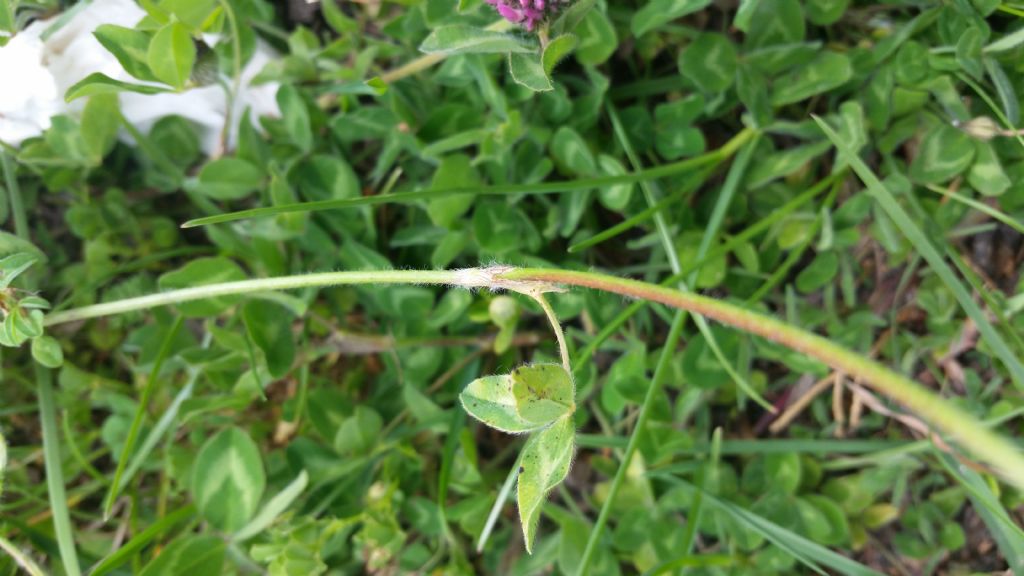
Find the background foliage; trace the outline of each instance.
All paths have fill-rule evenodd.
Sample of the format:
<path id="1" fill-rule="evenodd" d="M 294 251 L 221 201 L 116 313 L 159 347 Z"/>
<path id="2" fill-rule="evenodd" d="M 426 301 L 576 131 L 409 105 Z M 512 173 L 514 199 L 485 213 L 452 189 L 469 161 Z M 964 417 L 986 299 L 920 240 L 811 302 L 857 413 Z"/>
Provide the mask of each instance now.
<path id="1" fill-rule="evenodd" d="M 493 533 L 484 526 L 526 439 L 497 432 L 466 418 L 458 395 L 471 380 L 529 363 L 558 362 L 558 349 L 540 306 L 520 295 L 415 286 L 334 288 L 216 299 L 43 328 L 43 313 L 177 288 L 310 271 L 457 268 L 492 262 L 607 271 L 691 288 L 771 313 L 857 350 L 922 382 L 1008 436 L 1019 438 L 1024 407 L 1020 333 L 1024 139 L 1017 133 L 1024 82 L 1024 7 L 996 0 L 874 3 L 827 0 L 580 2 L 540 37 L 500 21 L 493 8 L 477 0 L 370 3 L 152 0 L 139 2 L 149 15 L 133 28 L 101 26 L 94 33 L 136 82 L 93 75 L 68 90 L 67 99 L 88 98 L 80 114 L 57 116 L 44 134 L 4 150 L 1 343 L 3 348 L 1 574 L 37 564 L 48 572 L 106 574 L 576 573 L 585 556 L 592 574 L 986 573 L 1024 569 L 1021 493 L 931 435 L 920 419 L 803 355 L 700 319 L 684 324 L 669 311 L 582 289 L 549 296 L 567 331 L 575 378 L 578 453 L 567 478 L 539 513 L 539 537 L 527 556 L 512 501 L 500 507 Z M 237 96 L 238 76 L 259 38 L 281 51 L 256 80 L 277 83 L 278 117 L 242 118 L 234 147 L 226 129 L 223 154 L 203 155 L 197 127 L 171 114 L 143 132 L 123 120 L 115 94 L 173 92 L 218 83 Z M 332 201 L 338 206 L 396 194 L 396 204 L 292 212 L 182 230 L 182 222 L 248 208 Z M 615 502 L 608 493 L 661 356 L 663 381 Z M 0 30 L 13 34 L 30 20 L 71 6 L 0 0 Z M 611 512 L 591 557 L 583 554 L 602 506 Z M 467 187 L 479 193 L 400 195 Z M 617 177 L 652 169 L 653 177 Z"/>

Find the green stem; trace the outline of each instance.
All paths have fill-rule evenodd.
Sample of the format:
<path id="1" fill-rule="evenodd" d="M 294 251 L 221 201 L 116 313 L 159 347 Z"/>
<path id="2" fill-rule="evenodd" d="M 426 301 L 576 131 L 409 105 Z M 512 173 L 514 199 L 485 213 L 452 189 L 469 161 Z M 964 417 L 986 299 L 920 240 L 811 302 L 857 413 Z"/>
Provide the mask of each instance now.
<path id="1" fill-rule="evenodd" d="M 574 191 L 584 191 L 622 184 L 626 184 L 662 178 L 691 171 L 706 165 L 718 162 L 724 157 L 730 156 L 756 134 L 753 130 L 744 129 L 720 148 L 703 155 L 650 169 L 625 174 L 557 182 L 547 182 L 526 185 L 518 184 L 434 189 L 342 199 L 292 203 L 251 209 L 199 218 L 185 222 L 181 227 L 188 228 L 260 217 L 265 217 L 288 213 L 309 212 L 394 203 L 401 204 L 461 195 L 476 195 L 550 194 Z"/>
<path id="2" fill-rule="evenodd" d="M 45 325 L 52 325 L 219 296 L 236 295 L 265 291 L 338 285 L 393 284 L 438 284 L 466 288 L 508 289 L 519 292 L 550 289 L 553 284 L 590 288 L 662 304 L 701 315 L 778 343 L 825 363 L 855 379 L 870 385 L 923 417 L 940 431 L 957 439 L 967 449 L 999 471 L 1010 484 L 1024 488 L 1024 457 L 1013 444 L 982 426 L 976 419 L 912 381 L 823 337 L 792 326 L 763 314 L 710 298 L 638 281 L 597 273 L 539 268 L 497 267 L 444 271 L 381 271 L 320 273 L 206 285 L 68 310 L 46 317 Z"/>
<path id="3" fill-rule="evenodd" d="M 955 438 L 965 447 L 1000 472 L 1009 483 L 1024 488 L 1024 458 L 1016 446 L 982 426 L 975 418 L 912 381 L 826 338 L 792 326 L 768 316 L 703 296 L 603 274 L 572 271 L 520 268 L 503 273 L 501 279 L 548 282 L 590 288 L 654 302 L 700 314 L 752 334 L 758 335 L 819 360 L 857 380 L 870 385 L 920 415 L 940 431 Z"/>

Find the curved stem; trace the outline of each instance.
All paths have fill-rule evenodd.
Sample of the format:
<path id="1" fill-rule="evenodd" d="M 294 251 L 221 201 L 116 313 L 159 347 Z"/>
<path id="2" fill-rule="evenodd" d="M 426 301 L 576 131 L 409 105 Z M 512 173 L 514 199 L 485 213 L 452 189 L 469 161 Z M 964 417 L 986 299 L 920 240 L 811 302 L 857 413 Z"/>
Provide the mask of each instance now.
<path id="1" fill-rule="evenodd" d="M 568 374 L 572 377 L 572 370 L 566 341 L 562 327 L 555 313 L 541 291 L 535 291 L 529 294 L 541 307 L 545 313 L 555 334 L 559 347 L 560 355 L 563 367 Z"/>
<path id="2" fill-rule="evenodd" d="M 875 388 L 921 416 L 938 430 L 958 440 L 961 445 L 999 471 L 1008 483 L 1024 489 L 1024 457 L 1015 445 L 987 429 L 972 416 L 912 381 L 826 338 L 795 327 L 763 314 L 710 298 L 641 282 L 598 273 L 539 268 L 498 267 L 445 271 L 382 271 L 320 273 L 206 285 L 68 310 L 50 315 L 45 320 L 46 326 L 219 296 L 236 295 L 265 291 L 349 284 L 439 284 L 467 288 L 507 289 L 522 292 L 551 289 L 552 285 L 564 285 L 590 288 L 654 302 L 699 314 L 806 354 Z"/>

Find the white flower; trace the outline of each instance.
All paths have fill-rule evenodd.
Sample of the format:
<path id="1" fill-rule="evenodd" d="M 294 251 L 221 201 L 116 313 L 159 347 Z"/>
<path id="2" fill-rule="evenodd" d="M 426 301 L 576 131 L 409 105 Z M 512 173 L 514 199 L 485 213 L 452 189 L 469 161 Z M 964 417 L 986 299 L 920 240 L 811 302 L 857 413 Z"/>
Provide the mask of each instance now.
<path id="1" fill-rule="evenodd" d="M 62 97 L 69 88 L 89 75 L 98 72 L 118 80 L 135 83 L 141 82 L 124 71 L 114 56 L 102 46 L 92 33 L 101 23 L 132 27 L 146 14 L 133 0 L 95 0 L 79 11 L 44 41 L 40 37 L 53 21 L 36 22 L 16 34 L 6 46 L 0 49 L 0 78 L 11 79 L 0 93 L 0 140 L 15 146 L 48 128 L 53 114 L 79 113 L 85 101 L 79 100 L 67 105 Z M 213 85 L 176 93 L 149 95 L 123 93 L 120 97 L 122 115 L 145 134 L 161 117 L 177 114 L 194 123 L 199 129 L 202 148 L 208 154 L 222 154 L 221 137 L 227 118 L 228 98 L 223 86 Z M 237 135 L 238 122 L 246 107 L 251 107 L 253 120 L 263 115 L 280 115 L 275 98 L 277 83 L 250 86 L 251 79 L 277 54 L 266 44 L 259 40 L 255 53 L 243 70 L 241 88 L 233 103 L 228 146 L 232 147 Z"/>

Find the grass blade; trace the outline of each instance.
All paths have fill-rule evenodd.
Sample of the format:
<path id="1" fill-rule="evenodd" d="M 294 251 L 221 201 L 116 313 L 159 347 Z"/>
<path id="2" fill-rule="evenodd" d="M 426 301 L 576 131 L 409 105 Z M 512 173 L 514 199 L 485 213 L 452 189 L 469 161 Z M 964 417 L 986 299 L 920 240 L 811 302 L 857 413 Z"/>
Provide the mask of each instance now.
<path id="1" fill-rule="evenodd" d="M 119 458 L 113 481 L 104 500 L 103 513 L 104 521 L 108 521 L 115 501 L 126 481 L 121 480 L 138 437 L 144 417 L 158 377 L 179 329 L 183 321 L 183 316 L 179 315 L 163 340 L 141 396 L 126 439 Z"/>
<path id="2" fill-rule="evenodd" d="M 977 327 L 982 336 L 1009 371 L 1017 387 L 1024 388 L 1024 367 L 989 321 L 986 315 L 975 302 L 970 294 L 945 261 L 940 253 L 931 243 L 917 224 L 907 213 L 881 181 L 838 134 L 825 122 L 815 115 L 815 121 L 837 149 L 847 160 L 854 171 L 867 187 L 869 193 L 879 204 L 948 288 Z"/>
<path id="3" fill-rule="evenodd" d="M 948 189 L 933 185 L 927 185 L 926 188 L 934 192 L 945 196 L 981 212 L 1006 225 L 1023 234 L 1024 234 L 1024 225 L 1003 212 L 986 204 L 967 197 Z"/>
<path id="4" fill-rule="evenodd" d="M 150 524 L 146 529 L 136 535 L 118 549 L 100 560 L 89 572 L 89 576 L 102 576 L 110 572 L 129 560 L 131 556 L 139 551 L 155 538 L 173 526 L 195 514 L 195 506 L 190 504 Z"/>
<path id="5" fill-rule="evenodd" d="M 963 466 L 947 453 L 940 451 L 933 446 L 933 450 L 943 466 L 966 490 L 974 508 L 989 530 L 999 549 L 1008 564 L 1010 572 L 1014 574 L 1024 574 L 1024 531 L 1011 518 L 997 497 L 979 474 L 967 467 Z"/>
<path id="6" fill-rule="evenodd" d="M 36 363 L 35 368 L 38 390 L 38 397 L 47 485 L 52 514 L 55 535 L 65 573 L 69 576 L 79 576 L 81 571 L 76 551 L 65 490 L 56 420 L 56 410 L 51 371 Z"/>
<path id="7" fill-rule="evenodd" d="M 243 527 L 233 535 L 232 540 L 237 543 L 242 542 L 261 533 L 299 497 L 308 484 L 308 473 L 303 469 L 298 476 L 263 506 L 259 513 Z"/>
<path id="8" fill-rule="evenodd" d="M 688 172 L 716 161 L 723 156 L 728 156 L 753 136 L 753 131 L 745 130 L 717 150 L 699 156 L 647 170 L 619 175 L 546 183 L 436 189 L 344 199 L 294 203 L 246 210 L 194 219 L 181 224 L 183 228 L 195 227 L 259 217 L 267 217 L 286 213 L 311 212 L 386 204 L 402 204 L 468 194 L 481 195 L 547 194 L 590 190 L 614 185 L 640 182 Z"/>
<path id="9" fill-rule="evenodd" d="M 875 571 L 862 564 L 838 554 L 827 548 L 734 504 L 720 499 L 705 492 L 702 497 L 706 503 L 717 510 L 726 514 L 780 548 L 816 572 L 823 574 L 822 567 L 850 576 L 884 576 L 879 572 Z M 671 475 L 651 472 L 651 476 L 688 489 L 696 493 L 700 490 L 691 484 Z"/>

